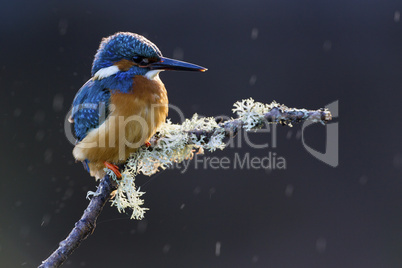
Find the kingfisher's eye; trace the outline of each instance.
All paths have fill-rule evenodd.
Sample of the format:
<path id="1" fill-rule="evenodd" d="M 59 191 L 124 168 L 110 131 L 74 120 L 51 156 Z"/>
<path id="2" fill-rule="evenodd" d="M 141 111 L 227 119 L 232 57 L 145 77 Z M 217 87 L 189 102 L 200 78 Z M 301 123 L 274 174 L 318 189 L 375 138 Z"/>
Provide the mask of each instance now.
<path id="1" fill-rule="evenodd" d="M 138 64 L 142 62 L 144 58 L 140 56 L 136 55 L 132 57 L 132 60 L 136 63 Z"/>
<path id="2" fill-rule="evenodd" d="M 149 59 L 141 56 L 135 55 L 137 56 L 133 56 L 132 60 L 138 65 L 141 66 L 145 66 L 149 64 Z"/>

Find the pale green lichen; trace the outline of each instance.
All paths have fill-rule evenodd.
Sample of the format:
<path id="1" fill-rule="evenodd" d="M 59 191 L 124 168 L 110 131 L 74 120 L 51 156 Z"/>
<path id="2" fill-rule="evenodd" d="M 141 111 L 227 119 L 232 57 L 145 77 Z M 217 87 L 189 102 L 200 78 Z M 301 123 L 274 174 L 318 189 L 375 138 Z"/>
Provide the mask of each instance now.
<path id="1" fill-rule="evenodd" d="M 124 212 L 128 208 L 132 210 L 131 218 L 136 219 L 142 219 L 147 208 L 142 208 L 144 201 L 140 198 L 144 193 L 136 189 L 135 182 L 135 177 L 140 173 L 150 176 L 156 173 L 161 169 L 165 169 L 174 163 L 179 163 L 186 159 L 192 158 L 195 151 L 202 153 L 204 149 L 212 152 L 217 149 L 225 149 L 224 136 L 224 132 L 212 117 L 206 118 L 199 118 L 196 113 L 191 119 L 187 119 L 181 124 L 172 124 L 170 119 L 158 129 L 158 133 L 153 140 L 152 148 L 140 147 L 138 151 L 130 156 L 123 171 L 121 180 L 116 179 L 114 173 L 107 169 L 108 174 L 118 183 L 116 194 L 112 201 L 112 205 L 117 207 L 120 212 Z M 198 138 L 193 134 L 187 132 L 191 130 L 198 130 L 211 131 L 216 130 L 206 143 L 204 135 Z"/>
<path id="2" fill-rule="evenodd" d="M 99 193 L 92 191 L 88 191 L 86 197 L 86 199 L 90 200 L 92 196 L 93 197 L 100 195 L 99 194 Z"/>
<path id="3" fill-rule="evenodd" d="M 251 98 L 240 101 L 236 102 L 232 111 L 238 115 L 239 119 L 243 121 L 243 128 L 247 131 L 253 130 L 257 130 L 262 127 L 265 121 L 264 115 L 269 112 L 273 108 L 281 105 L 274 101 L 270 104 L 265 104 L 260 102 L 256 102 Z"/>
<path id="4" fill-rule="evenodd" d="M 187 119 L 181 124 L 172 124 L 170 119 L 158 129 L 158 133 L 153 137 L 151 142 L 153 143 L 151 148 L 142 147 L 128 159 L 124 170 L 122 173 L 122 180 L 117 180 L 113 172 L 107 169 L 108 174 L 118 183 L 118 187 L 112 203 L 120 212 L 124 212 L 127 208 L 132 210 L 131 218 L 136 219 L 142 219 L 147 208 L 143 208 L 144 201 L 141 198 L 144 193 L 135 187 L 135 177 L 140 173 L 150 176 L 156 173 L 161 169 L 165 169 L 174 163 L 179 163 L 186 159 L 191 159 L 196 151 L 201 154 L 205 149 L 212 152 L 218 149 L 223 150 L 225 147 L 224 139 L 225 135 L 225 130 L 217 124 L 214 117 L 200 118 L 195 114 L 191 119 Z M 274 107 L 280 106 L 275 102 L 269 104 L 265 104 L 257 102 L 250 98 L 235 103 L 233 111 L 238 114 L 239 118 L 244 121 L 243 128 L 247 130 L 258 129 L 263 124 L 264 114 Z M 212 133 L 209 137 L 189 133 L 189 131 L 199 130 Z"/>
<path id="5" fill-rule="evenodd" d="M 109 170 L 108 172 L 110 176 L 118 182 L 118 186 L 114 197 L 111 201 L 112 202 L 112 206 L 116 206 L 119 212 L 125 212 L 126 209 L 129 208 L 132 210 L 131 217 L 133 219 L 138 219 L 140 220 L 144 218 L 145 211 L 149 209 L 141 206 L 145 203 L 141 197 L 145 192 L 141 192 L 139 188 L 138 191 L 135 185 L 135 177 L 131 176 L 131 174 L 125 170 L 122 174 L 122 178 L 120 180 L 116 180 L 115 174 Z"/>

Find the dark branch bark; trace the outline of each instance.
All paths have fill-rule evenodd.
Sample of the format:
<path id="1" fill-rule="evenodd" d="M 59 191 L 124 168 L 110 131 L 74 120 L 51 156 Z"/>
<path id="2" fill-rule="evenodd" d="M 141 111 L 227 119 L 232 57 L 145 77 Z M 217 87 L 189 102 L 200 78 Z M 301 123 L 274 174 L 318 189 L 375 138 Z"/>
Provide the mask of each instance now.
<path id="1" fill-rule="evenodd" d="M 84 240 L 90 235 L 92 234 L 96 226 L 96 221 L 102 210 L 106 202 L 110 199 L 112 191 L 116 189 L 115 186 L 110 179 L 107 174 L 105 177 L 101 179 L 100 183 L 95 195 L 92 198 L 88 206 L 84 212 L 80 220 L 76 222 L 75 226 L 66 239 L 60 242 L 58 249 L 51 254 L 45 261 L 43 261 L 39 268 L 43 268 L 58 267 L 64 263 L 64 262 L 81 243 Z"/>

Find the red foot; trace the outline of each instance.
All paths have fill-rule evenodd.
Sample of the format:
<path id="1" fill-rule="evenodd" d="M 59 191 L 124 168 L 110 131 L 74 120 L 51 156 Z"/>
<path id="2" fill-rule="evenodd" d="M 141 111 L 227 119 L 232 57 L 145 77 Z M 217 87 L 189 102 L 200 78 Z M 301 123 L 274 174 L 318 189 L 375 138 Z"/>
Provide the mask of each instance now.
<path id="1" fill-rule="evenodd" d="M 105 160 L 104 164 L 106 167 L 113 171 L 117 178 L 120 179 L 122 176 L 120 172 L 118 167 L 115 165 L 106 161 Z"/>
<path id="2" fill-rule="evenodd" d="M 151 144 L 148 140 L 147 142 L 146 140 L 145 145 L 147 148 L 151 146 Z"/>

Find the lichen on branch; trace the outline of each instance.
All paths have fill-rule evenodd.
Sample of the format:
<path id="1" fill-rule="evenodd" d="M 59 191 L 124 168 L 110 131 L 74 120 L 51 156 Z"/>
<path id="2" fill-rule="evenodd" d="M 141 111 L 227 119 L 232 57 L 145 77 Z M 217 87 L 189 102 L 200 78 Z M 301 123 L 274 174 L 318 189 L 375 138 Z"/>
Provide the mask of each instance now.
<path id="1" fill-rule="evenodd" d="M 159 128 L 157 133 L 150 139 L 151 147 L 140 147 L 127 161 L 120 180 L 115 177 L 114 173 L 106 169 L 109 175 L 114 178 L 118 185 L 114 199 L 112 201 L 112 206 L 116 206 L 119 212 L 125 212 L 127 208 L 132 210 L 131 219 L 142 219 L 147 208 L 143 208 L 144 201 L 140 198 L 144 193 L 135 187 L 135 177 L 140 173 L 150 176 L 156 173 L 161 169 L 165 169 L 174 163 L 179 163 L 187 159 L 191 159 L 195 153 L 201 153 L 205 150 L 212 152 L 218 149 L 223 150 L 225 146 L 224 138 L 232 137 L 241 129 L 248 131 L 260 129 L 265 124 L 279 124 L 291 126 L 294 123 L 310 120 L 324 124 L 332 119 L 331 114 L 327 109 L 310 110 L 290 108 L 275 102 L 268 104 L 257 102 L 250 98 L 245 100 L 239 101 L 234 104 L 233 112 L 237 114 L 238 118 L 218 123 L 216 119 L 212 117 L 207 117 L 201 118 L 195 113 L 191 119 L 187 119 L 181 124 L 174 124 L 169 120 Z"/>

